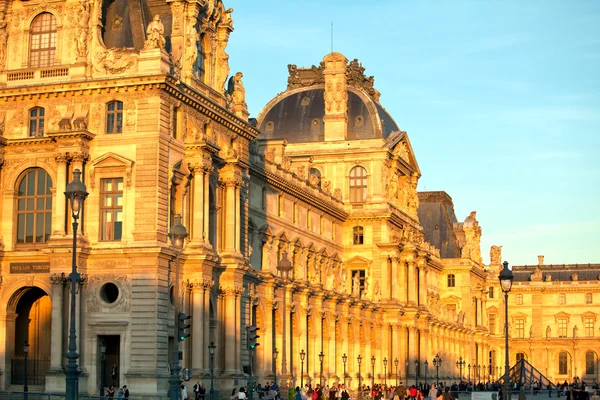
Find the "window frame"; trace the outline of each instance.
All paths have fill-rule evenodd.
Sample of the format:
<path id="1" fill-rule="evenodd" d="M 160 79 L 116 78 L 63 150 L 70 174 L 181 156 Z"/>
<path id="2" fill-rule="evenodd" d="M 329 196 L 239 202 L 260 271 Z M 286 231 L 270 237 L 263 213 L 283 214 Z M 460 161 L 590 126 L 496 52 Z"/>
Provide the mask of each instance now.
<path id="1" fill-rule="evenodd" d="M 495 334 L 496 332 L 497 315 L 494 313 L 490 313 L 492 314 L 488 314 L 488 330 L 491 334 Z"/>
<path id="2" fill-rule="evenodd" d="M 557 332 L 557 336 L 560 338 L 566 338 L 568 333 L 568 319 L 566 318 L 558 318 L 557 321 L 557 325 L 558 327 Z"/>
<path id="3" fill-rule="evenodd" d="M 585 304 L 593 304 L 593 294 L 591 293 L 585 293 Z"/>
<path id="4" fill-rule="evenodd" d="M 365 203 L 367 199 L 368 191 L 368 172 L 366 168 L 358 164 L 349 171 L 349 195 L 350 203 Z"/>
<path id="5" fill-rule="evenodd" d="M 565 351 L 561 351 L 558 356 L 558 374 L 561 375 L 567 375 L 568 373 L 568 358 L 569 360 L 568 353 Z"/>
<path id="6" fill-rule="evenodd" d="M 516 338 L 520 339 L 524 339 L 525 327 L 525 319 L 521 318 L 519 318 L 515 320 L 515 324 Z"/>
<path id="7" fill-rule="evenodd" d="M 16 248 L 33 248 L 46 247 L 52 233 L 53 205 L 54 200 L 52 193 L 53 183 L 51 175 L 45 170 L 39 167 L 25 169 L 17 181 L 15 189 L 15 227 L 14 231 L 15 237 L 14 242 Z M 39 173 L 44 173 L 45 181 L 44 194 L 38 193 L 40 188 Z M 31 220 L 31 234 L 32 241 L 27 242 L 28 224 L 28 215 L 32 215 Z M 38 241 L 37 237 L 38 225 L 41 222 L 42 224 L 42 239 Z M 33 183 L 29 185 L 29 178 L 31 173 L 35 173 Z M 25 191 L 23 195 L 20 194 L 20 185 L 25 184 Z M 24 214 L 22 228 L 20 225 L 20 216 Z M 22 233 L 23 241 L 19 242 L 20 233 Z M 39 208 L 40 200 L 43 202 L 43 208 Z M 28 189 L 33 189 L 33 194 L 29 194 Z M 25 209 L 21 209 L 21 201 Z M 40 221 L 40 216 L 42 216 L 42 220 Z M 24 228 L 23 232 L 19 231 Z"/>
<path id="8" fill-rule="evenodd" d="M 353 229 L 353 245 L 363 245 L 364 243 L 364 227 L 360 226 L 354 226 Z"/>
<path id="9" fill-rule="evenodd" d="M 124 181 L 122 177 L 117 177 L 113 178 L 100 178 L 100 199 L 99 206 L 100 214 L 99 241 L 104 242 L 113 242 L 122 241 L 123 237 L 124 211 L 123 212 L 124 196 Z M 108 233 L 108 239 L 105 235 L 105 231 L 107 223 L 104 218 L 105 216 L 105 211 L 109 211 L 112 216 L 112 222 L 109 223 L 113 226 Z M 117 222 L 116 216 L 119 211 L 121 215 L 121 221 L 120 237 L 115 240 L 115 225 Z M 105 191 L 105 182 L 111 181 L 115 188 L 118 188 L 119 180 L 121 185 L 121 190 L 116 189 L 109 191 Z M 104 205 L 104 200 L 107 195 L 112 196 L 112 206 L 108 206 Z M 117 198 L 119 194 L 121 198 L 121 205 L 118 205 Z"/>
<path id="10" fill-rule="evenodd" d="M 455 274 L 448 274 L 447 277 L 447 287 L 456 287 L 456 279 Z"/>
<path id="11" fill-rule="evenodd" d="M 593 317 L 584 317 L 584 331 L 585 337 L 594 337 L 595 321 Z"/>
<path id="12" fill-rule="evenodd" d="M 44 11 L 34 17 L 30 25 L 28 57 L 28 66 L 31 68 L 42 68 L 54 65 L 56 58 L 58 37 L 57 39 L 58 27 L 56 16 L 48 11 Z M 41 47 L 41 45 L 46 39 L 49 46 Z M 47 55 L 47 60 L 44 62 L 44 55 Z M 50 23 L 45 25 L 48 21 L 43 20 L 47 18 Z M 38 48 L 36 42 L 40 43 Z"/>
<path id="13" fill-rule="evenodd" d="M 488 298 L 493 299 L 495 294 L 494 287 L 495 286 L 490 286 L 488 289 Z"/>
<path id="14" fill-rule="evenodd" d="M 558 304 L 561 305 L 565 305 L 566 303 L 566 294 L 564 293 L 559 293 L 558 298 Z"/>
<path id="15" fill-rule="evenodd" d="M 362 296 L 365 286 L 366 274 L 366 269 L 364 268 L 359 268 L 355 269 L 351 269 L 350 272 L 350 278 L 353 283 L 353 279 L 355 275 L 355 273 L 359 273 L 359 297 L 363 297 Z M 351 284 L 350 290 L 352 293 L 352 283 Z"/>
<path id="16" fill-rule="evenodd" d="M 105 114 L 105 124 L 106 122 L 105 133 L 108 134 L 122 134 L 124 126 L 124 105 L 122 101 L 117 100 L 113 100 L 106 103 Z M 114 105 L 115 109 L 111 110 L 110 108 Z"/>
<path id="17" fill-rule="evenodd" d="M 585 375 L 595 375 L 596 373 L 596 364 L 597 362 L 596 357 L 597 359 L 596 354 L 592 351 L 587 351 L 585 354 Z M 591 355 L 591 359 L 590 361 L 590 357 Z"/>
<path id="18" fill-rule="evenodd" d="M 515 299 L 516 306 L 517 305 L 523 305 L 523 294 L 516 294 Z"/>
<path id="19" fill-rule="evenodd" d="M 28 113 L 28 137 L 33 138 L 39 138 L 44 137 L 45 123 L 45 108 L 37 106 L 30 109 Z M 35 128 L 32 131 L 32 123 L 35 124 Z M 34 116 L 34 112 L 36 115 Z"/>

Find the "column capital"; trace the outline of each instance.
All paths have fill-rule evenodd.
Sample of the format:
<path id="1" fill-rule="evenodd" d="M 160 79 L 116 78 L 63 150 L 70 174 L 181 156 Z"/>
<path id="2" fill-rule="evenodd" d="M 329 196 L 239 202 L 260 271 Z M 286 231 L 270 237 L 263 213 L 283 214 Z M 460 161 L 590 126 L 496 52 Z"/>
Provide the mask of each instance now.
<path id="1" fill-rule="evenodd" d="M 50 284 L 55 285 L 64 285 L 67 281 L 67 277 L 65 273 L 53 273 L 49 275 Z"/>

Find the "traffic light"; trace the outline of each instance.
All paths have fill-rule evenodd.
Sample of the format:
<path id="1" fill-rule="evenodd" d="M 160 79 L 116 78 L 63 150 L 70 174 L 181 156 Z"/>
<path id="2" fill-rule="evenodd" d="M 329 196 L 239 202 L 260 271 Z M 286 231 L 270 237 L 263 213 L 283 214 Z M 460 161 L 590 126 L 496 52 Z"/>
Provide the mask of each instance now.
<path id="1" fill-rule="evenodd" d="M 257 343 L 257 340 L 260 336 L 256 333 L 259 329 L 258 327 L 251 325 L 252 326 L 247 326 L 247 349 L 250 350 L 254 350 L 258 345 L 259 347 L 259 343 Z"/>
<path id="2" fill-rule="evenodd" d="M 185 331 L 190 328 L 190 325 L 185 321 L 191 318 L 192 317 L 184 313 L 180 312 L 178 316 L 178 340 L 181 341 L 185 341 L 183 340 L 191 335 Z"/>

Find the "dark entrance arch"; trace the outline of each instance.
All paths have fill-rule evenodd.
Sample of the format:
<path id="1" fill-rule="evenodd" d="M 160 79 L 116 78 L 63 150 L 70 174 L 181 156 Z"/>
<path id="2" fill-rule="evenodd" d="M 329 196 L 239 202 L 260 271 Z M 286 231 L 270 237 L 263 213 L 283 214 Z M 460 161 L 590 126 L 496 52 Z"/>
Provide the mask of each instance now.
<path id="1" fill-rule="evenodd" d="M 45 374 L 50 365 L 51 337 L 51 321 L 52 305 L 51 300 L 47 293 L 38 287 L 22 287 L 14 293 L 8 305 L 8 322 L 12 313 L 14 317 L 14 335 L 10 331 L 10 326 L 7 322 L 7 350 L 11 351 L 7 367 L 10 371 L 10 385 L 24 385 L 24 371 L 25 367 L 24 344 L 27 340 L 29 348 L 27 360 L 28 380 L 28 385 L 43 385 L 45 381 Z"/>

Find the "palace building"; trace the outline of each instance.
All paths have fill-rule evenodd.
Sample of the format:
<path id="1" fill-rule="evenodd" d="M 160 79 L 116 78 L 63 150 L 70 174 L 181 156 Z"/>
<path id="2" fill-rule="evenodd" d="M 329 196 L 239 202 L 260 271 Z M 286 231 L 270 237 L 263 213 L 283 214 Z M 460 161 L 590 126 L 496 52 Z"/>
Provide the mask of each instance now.
<path id="1" fill-rule="evenodd" d="M 450 196 L 444 192 L 416 192 L 421 172 L 407 134 L 380 103 L 380 93 L 360 62 L 332 52 L 310 69 L 290 65 L 286 90 L 274 97 L 254 119 L 249 118 L 241 72 L 230 72 L 226 47 L 233 28 L 232 12 L 220 0 L 182 1 L 6 0 L 0 8 L 0 389 L 19 390 L 23 385 L 24 342 L 28 342 L 29 385 L 37 391 L 64 392 L 70 304 L 69 285 L 73 237 L 71 211 L 63 193 L 77 168 L 88 191 L 76 237 L 78 270 L 84 278 L 77 293 L 76 318 L 81 393 L 98 394 L 101 385 L 128 386 L 134 395 L 166 396 L 174 344 L 175 304 L 191 317 L 191 336 L 180 344 L 182 367 L 191 369 L 192 381 L 203 380 L 208 387 L 211 375 L 209 345 L 213 342 L 215 387 L 223 393 L 246 382 L 251 371 L 260 382 L 277 380 L 283 384 L 346 382 L 353 390 L 361 383 L 425 380 L 453 380 L 475 376 L 468 366 L 480 366 L 480 380 L 496 379 L 504 362 L 503 299 L 498 282 L 500 247 L 492 247 L 490 265 L 483 263 L 480 246 L 481 228 L 474 211 L 459 223 Z M 511 365 L 522 356 L 554 381 L 579 377 L 587 381 L 598 377 L 600 265 L 549 266 L 514 267 L 515 283 L 510 296 Z M 167 237 L 179 214 L 189 234 L 181 254 L 173 248 Z M 259 347 L 250 354 L 246 344 L 248 325 L 259 327 Z M 437 353 L 443 361 L 437 372 L 432 362 Z M 461 371 L 455 363 L 462 357 L 466 365 Z"/>

